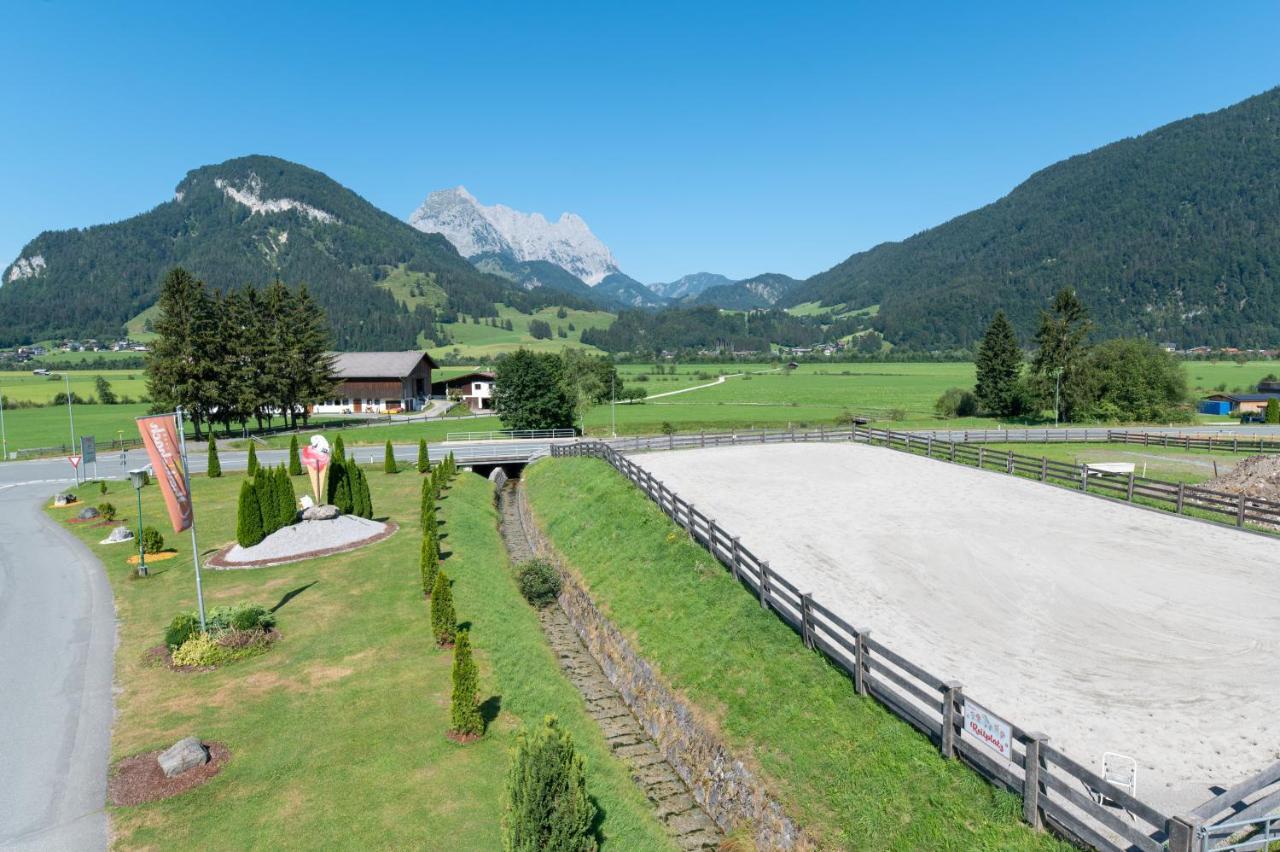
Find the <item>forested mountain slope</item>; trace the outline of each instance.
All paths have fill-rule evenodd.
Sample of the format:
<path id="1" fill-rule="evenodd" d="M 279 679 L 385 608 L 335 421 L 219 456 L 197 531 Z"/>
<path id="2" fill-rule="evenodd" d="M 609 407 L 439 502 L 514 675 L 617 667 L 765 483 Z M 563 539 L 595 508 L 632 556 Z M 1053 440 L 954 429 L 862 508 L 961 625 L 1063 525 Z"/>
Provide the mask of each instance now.
<path id="1" fill-rule="evenodd" d="M 792 290 L 781 303 L 791 305 L 819 299 L 828 305 L 880 305 L 877 325 L 893 343 L 925 347 L 973 344 L 998 308 L 1004 309 L 1025 341 L 1033 330 L 1038 313 L 1060 286 L 1075 287 L 1104 335 L 1143 335 L 1184 345 L 1280 345 L 1280 89 L 1274 89 L 1223 110 L 1190 118 L 1058 163 L 1036 173 L 999 201 L 899 242 L 883 244 L 854 256 Z"/>

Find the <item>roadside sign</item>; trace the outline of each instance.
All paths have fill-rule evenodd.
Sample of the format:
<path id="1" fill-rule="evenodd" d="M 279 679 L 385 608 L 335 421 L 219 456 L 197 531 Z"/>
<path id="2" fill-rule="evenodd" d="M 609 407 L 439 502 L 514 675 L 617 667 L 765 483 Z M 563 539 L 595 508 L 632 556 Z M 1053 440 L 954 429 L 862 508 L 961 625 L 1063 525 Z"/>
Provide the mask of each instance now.
<path id="1" fill-rule="evenodd" d="M 80 438 L 81 448 L 81 456 L 84 463 L 96 462 L 96 444 L 94 436 L 83 436 Z"/>
<path id="2" fill-rule="evenodd" d="M 1010 724 L 976 703 L 965 697 L 963 709 L 964 733 L 969 738 L 980 742 L 1007 760 L 1012 760 L 1012 736 Z"/>
<path id="3" fill-rule="evenodd" d="M 81 459 L 81 457 L 77 455 L 72 455 L 67 457 L 74 469 L 78 469 Z"/>

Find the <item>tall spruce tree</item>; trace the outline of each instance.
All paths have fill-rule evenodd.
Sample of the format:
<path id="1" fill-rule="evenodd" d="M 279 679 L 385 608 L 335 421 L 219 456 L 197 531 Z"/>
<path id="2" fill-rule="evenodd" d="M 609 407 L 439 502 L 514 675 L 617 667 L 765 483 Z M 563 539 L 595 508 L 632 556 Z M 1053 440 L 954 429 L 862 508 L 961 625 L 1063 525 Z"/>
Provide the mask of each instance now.
<path id="1" fill-rule="evenodd" d="M 1022 413 L 1019 409 L 1018 383 L 1022 369 L 1023 355 L 1018 343 L 1015 331 L 1003 311 L 997 311 L 978 348 L 975 359 L 977 379 L 975 394 L 983 410 L 999 417 L 1007 417 Z"/>
<path id="2" fill-rule="evenodd" d="M 193 423 L 195 440 L 201 440 L 201 427 L 218 403 L 220 393 L 217 368 L 218 338 L 212 299 L 202 282 L 180 267 L 176 267 L 163 278 L 153 326 L 157 335 L 147 359 L 147 386 L 153 403 L 166 410 L 181 405 Z"/>
<path id="3" fill-rule="evenodd" d="M 300 459 L 298 439 L 296 434 L 291 437 L 290 443 L 288 467 L 288 474 L 291 476 L 300 476 L 304 473 Z"/>
<path id="4" fill-rule="evenodd" d="M 243 547 L 250 547 L 260 543 L 265 536 L 262 525 L 262 516 L 257 497 L 257 490 L 249 479 L 243 479 L 237 506 L 237 542 Z"/>
<path id="5" fill-rule="evenodd" d="M 417 471 L 421 474 L 427 473 L 430 467 L 429 452 L 425 438 L 420 438 L 418 445 L 417 466 Z"/>
<path id="6" fill-rule="evenodd" d="M 1085 364 L 1088 354 L 1087 339 L 1092 327 L 1087 310 L 1071 288 L 1064 288 L 1055 295 L 1050 310 L 1041 312 L 1040 324 L 1035 336 L 1037 351 L 1032 363 L 1032 372 L 1038 377 L 1042 399 L 1048 405 L 1053 405 L 1056 391 L 1059 403 L 1060 420 L 1072 422 L 1090 398 Z"/>
<path id="7" fill-rule="evenodd" d="M 211 478 L 216 478 L 221 477 L 221 470 L 218 452 L 214 436 L 211 431 L 209 436 L 208 445 L 207 472 L 207 476 Z"/>
<path id="8" fill-rule="evenodd" d="M 570 734 L 560 728 L 554 716 L 546 716 L 540 729 L 519 733 L 507 781 L 502 830 L 504 852 L 542 852 L 547 849 L 562 852 L 595 852 L 597 845 L 591 829 L 597 812 L 587 793 L 584 760 L 576 752 Z"/>
<path id="9" fill-rule="evenodd" d="M 434 526 L 424 531 L 421 544 L 420 561 L 420 570 L 424 597 L 430 597 L 433 591 L 436 575 L 439 569 L 439 550 L 436 530 Z"/>
<path id="10" fill-rule="evenodd" d="M 395 474 L 399 472 L 395 461 L 393 447 L 389 438 L 385 443 L 384 458 L 384 473 L 391 474 Z"/>
<path id="11" fill-rule="evenodd" d="M 453 643 L 456 633 L 457 619 L 453 604 L 450 583 L 446 574 L 442 569 L 437 571 L 432 589 L 431 602 L 431 622 L 433 635 L 437 644 L 443 647 Z"/>
<path id="12" fill-rule="evenodd" d="M 259 468 L 253 479 L 253 483 L 259 507 L 264 536 L 272 534 L 279 528 L 277 510 L 277 503 L 272 472 L 269 468 L 264 466 Z"/>
<path id="13" fill-rule="evenodd" d="M 450 732 L 456 738 L 468 738 L 478 736 L 483 732 L 484 723 L 479 708 L 479 683 L 477 668 L 473 658 L 468 630 L 464 629 L 457 632 L 454 649 L 452 671 L 452 688 L 450 710 Z"/>
<path id="14" fill-rule="evenodd" d="M 259 468 L 259 464 L 254 443 L 250 442 L 247 460 L 246 475 L 252 477 L 256 475 Z"/>

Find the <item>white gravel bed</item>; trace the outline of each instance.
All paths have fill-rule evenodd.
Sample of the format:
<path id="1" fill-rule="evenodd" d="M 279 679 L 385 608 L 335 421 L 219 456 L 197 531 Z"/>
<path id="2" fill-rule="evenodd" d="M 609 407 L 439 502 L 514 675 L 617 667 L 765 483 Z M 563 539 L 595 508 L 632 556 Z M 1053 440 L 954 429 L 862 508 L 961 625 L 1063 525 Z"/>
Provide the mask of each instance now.
<path id="1" fill-rule="evenodd" d="M 221 557 L 227 564 L 285 561 L 313 552 L 345 549 L 381 535 L 387 528 L 386 524 L 352 515 L 343 515 L 335 519 L 319 521 L 301 521 L 276 531 L 256 545 L 246 548 L 236 544 Z"/>
<path id="2" fill-rule="evenodd" d="M 1037 483 L 868 446 L 843 444 L 723 448 L 639 454 L 632 458 L 734 535 L 801 590 L 942 679 L 959 679 L 976 701 L 1028 730 L 1044 730 L 1055 746 L 1096 770 L 1104 751 L 1118 751 L 1139 761 L 1138 795 L 1170 814 L 1182 812 L 1212 796 L 1210 785 L 1230 786 L 1280 758 L 1280 540 L 1117 504 Z"/>

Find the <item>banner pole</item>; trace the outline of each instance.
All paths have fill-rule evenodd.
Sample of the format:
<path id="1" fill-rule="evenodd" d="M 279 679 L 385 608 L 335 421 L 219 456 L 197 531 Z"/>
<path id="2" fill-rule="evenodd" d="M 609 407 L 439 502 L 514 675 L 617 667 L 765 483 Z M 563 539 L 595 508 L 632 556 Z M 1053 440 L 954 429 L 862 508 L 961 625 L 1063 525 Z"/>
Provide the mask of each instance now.
<path id="1" fill-rule="evenodd" d="M 199 619 L 201 633 L 206 632 L 205 608 L 203 599 L 201 573 L 197 544 L 194 502 L 190 482 L 190 474 L 185 441 L 185 434 L 183 412 L 182 406 L 177 406 L 175 410 L 176 424 L 178 428 L 179 446 L 182 463 L 184 479 L 188 498 L 192 500 L 191 507 L 191 525 L 190 525 Z"/>

